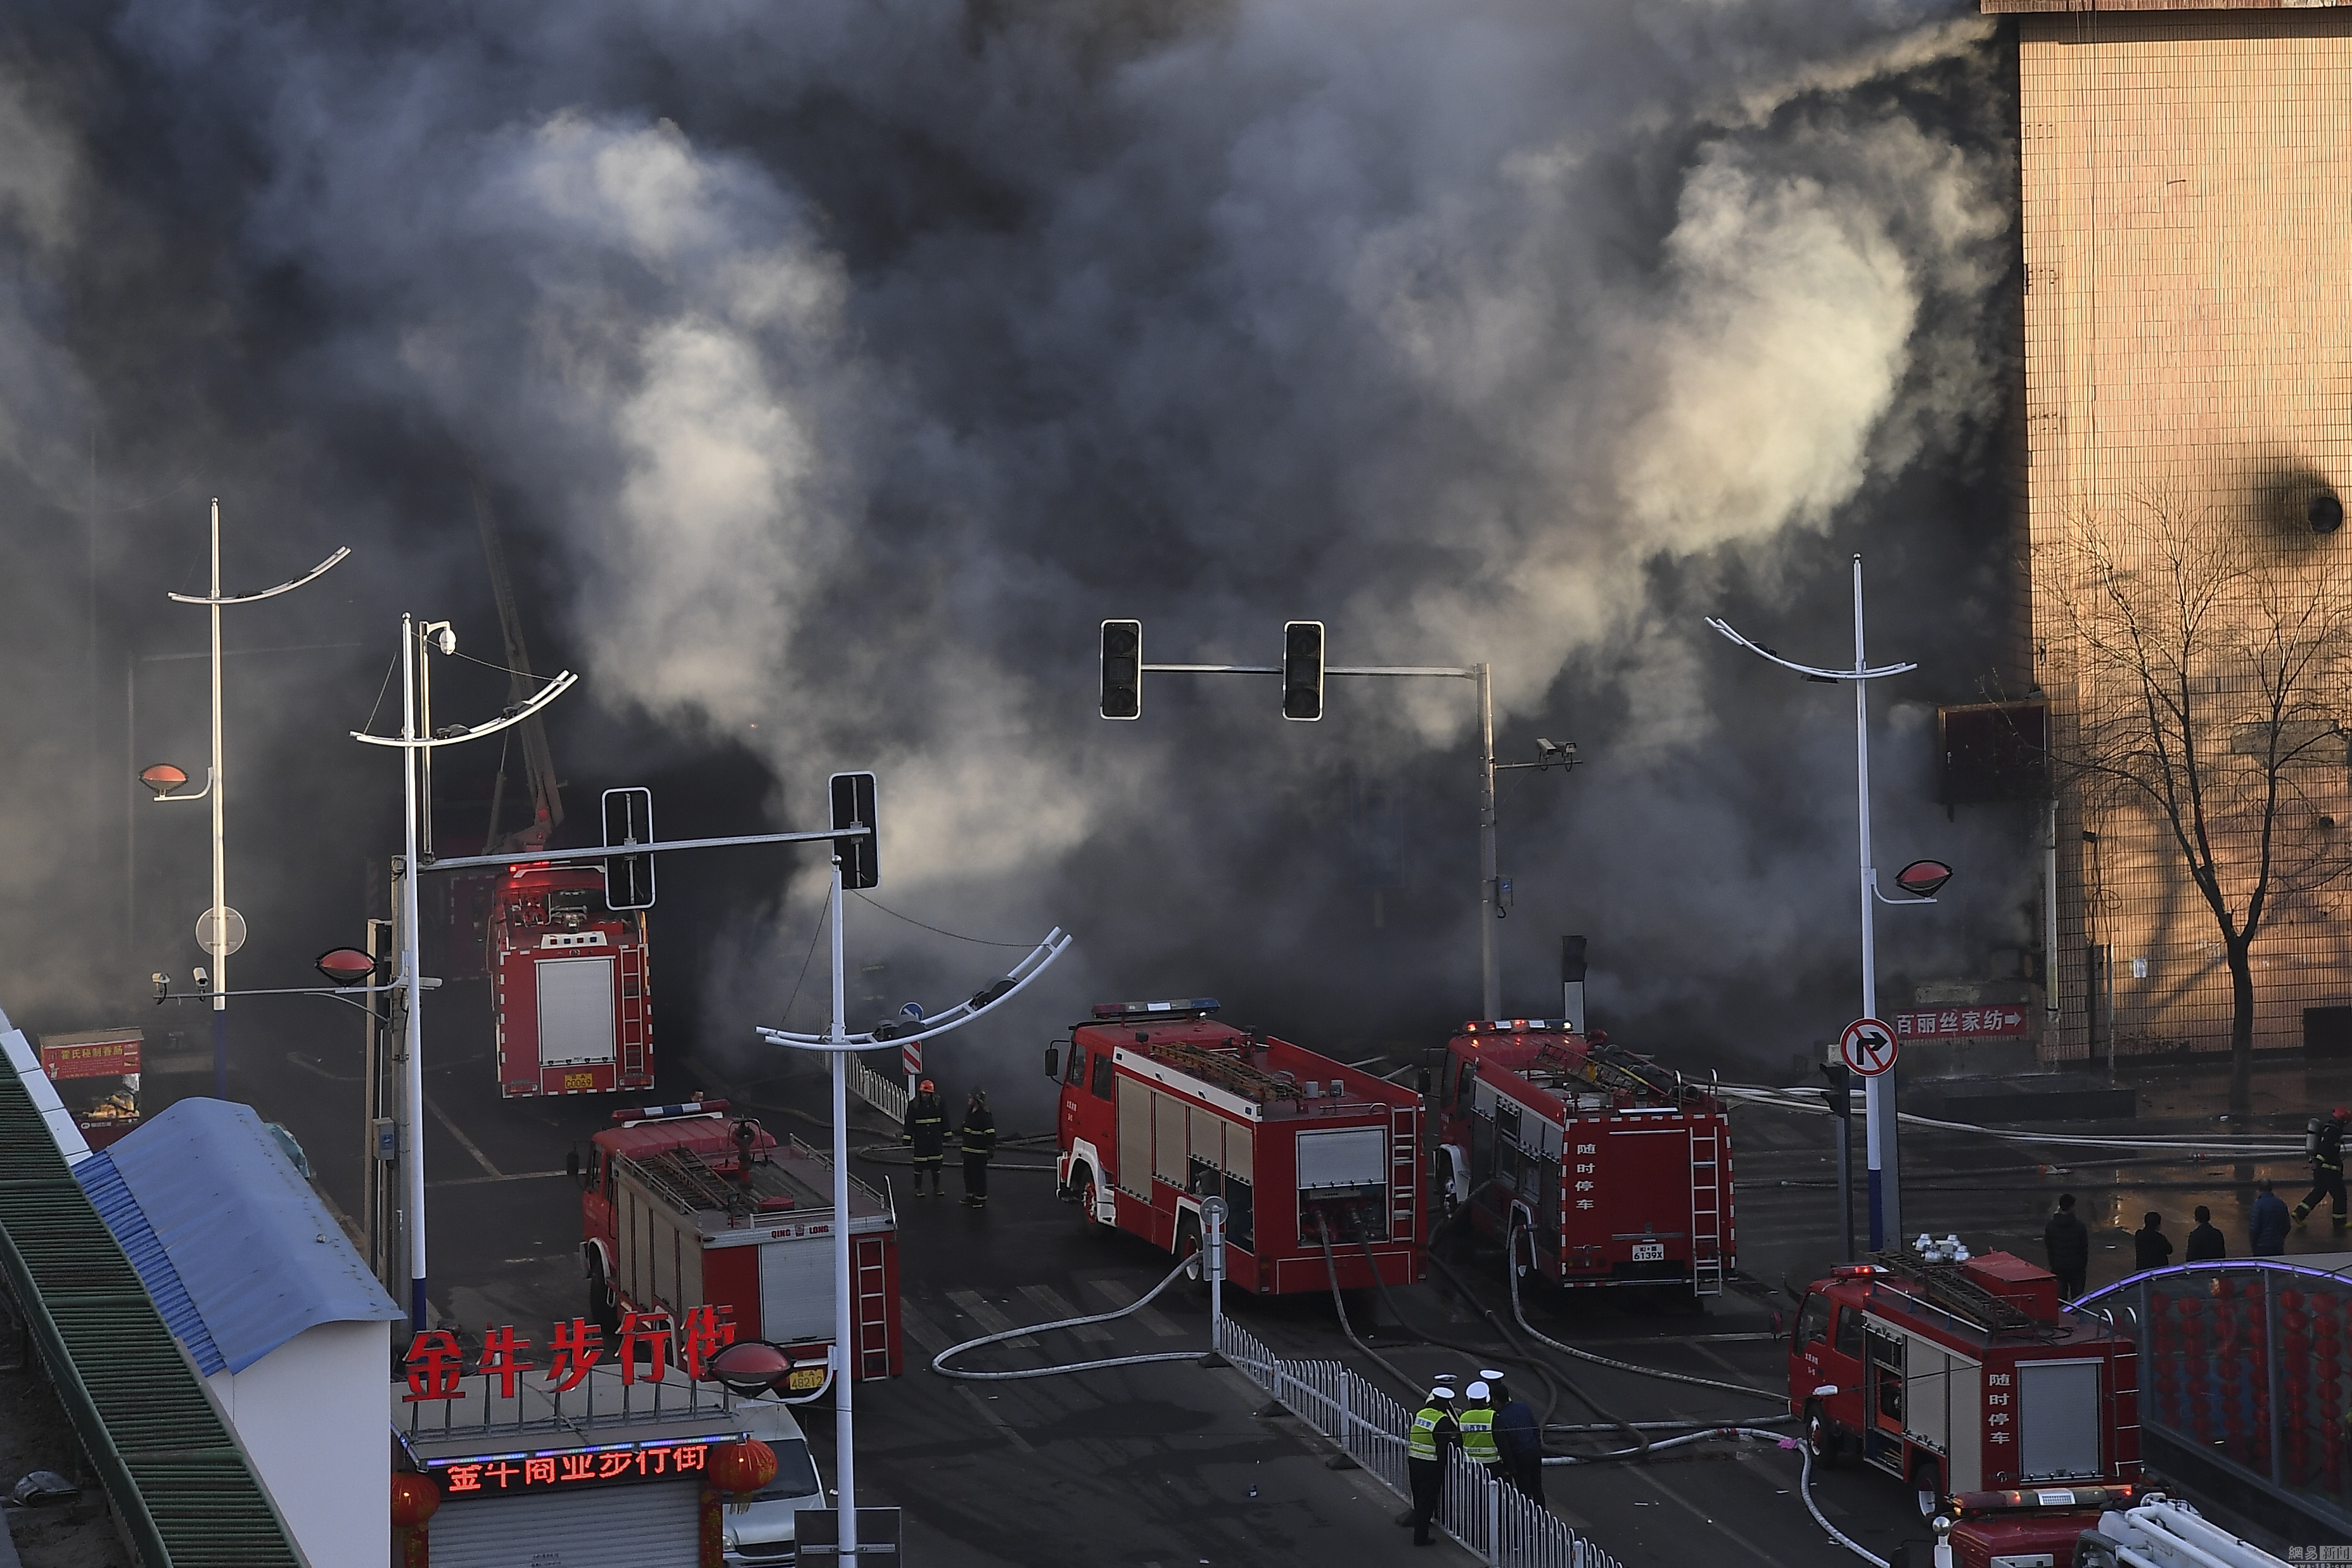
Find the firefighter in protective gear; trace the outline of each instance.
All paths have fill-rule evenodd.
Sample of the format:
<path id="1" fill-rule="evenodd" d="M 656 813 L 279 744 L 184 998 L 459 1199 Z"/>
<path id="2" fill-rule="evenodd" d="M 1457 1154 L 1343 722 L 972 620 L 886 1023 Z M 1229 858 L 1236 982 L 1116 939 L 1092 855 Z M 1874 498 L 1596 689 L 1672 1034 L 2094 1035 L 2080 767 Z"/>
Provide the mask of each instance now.
<path id="1" fill-rule="evenodd" d="M 2343 1147 L 2347 1124 L 2352 1124 L 2352 1109 L 2338 1106 L 2327 1120 L 2315 1125 L 2312 1141 L 2311 1162 L 2314 1184 L 2310 1191 L 2292 1211 L 2293 1221 L 2299 1227 L 2324 1198 L 2332 1199 L 2334 1229 L 2340 1234 L 2347 1228 L 2347 1195 L 2343 1165 Z"/>
<path id="2" fill-rule="evenodd" d="M 976 1088 L 971 1092 L 966 1107 L 961 1142 L 966 1207 L 984 1208 L 987 1199 L 988 1166 L 996 1144 L 997 1131 L 983 1092 Z"/>
<path id="3" fill-rule="evenodd" d="M 943 1192 L 943 1151 L 947 1123 L 932 1081 L 927 1078 L 920 1081 L 916 1093 L 909 1101 L 902 1131 L 902 1142 L 910 1147 L 914 1172 L 914 1188 L 917 1196 L 924 1196 L 924 1183 L 928 1176 L 932 1196 Z"/>
<path id="4" fill-rule="evenodd" d="M 1455 1416 L 1465 1455 L 1486 1469 L 1497 1481 L 1508 1480 L 1503 1468 L 1501 1450 L 1495 1436 L 1496 1411 L 1490 1385 L 1483 1379 L 1470 1383 L 1466 1390 L 1466 1403 Z"/>
<path id="5" fill-rule="evenodd" d="M 1452 1389 L 1440 1385 L 1431 1388 L 1426 1405 L 1415 1415 L 1408 1433 L 1408 1468 L 1412 1500 L 1411 1519 L 1416 1545 L 1432 1545 L 1431 1527 L 1442 1501 L 1445 1449 L 1460 1441 L 1460 1431 L 1450 1408 L 1454 1398 Z"/>

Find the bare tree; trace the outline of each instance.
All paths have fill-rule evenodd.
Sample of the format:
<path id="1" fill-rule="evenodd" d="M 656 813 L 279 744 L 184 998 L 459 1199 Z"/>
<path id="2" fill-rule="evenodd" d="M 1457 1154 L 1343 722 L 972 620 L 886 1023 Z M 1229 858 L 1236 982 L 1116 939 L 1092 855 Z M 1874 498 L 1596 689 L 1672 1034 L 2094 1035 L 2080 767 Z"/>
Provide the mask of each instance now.
<path id="1" fill-rule="evenodd" d="M 2042 579 L 2065 585 L 2053 618 L 2065 641 L 2051 653 L 2073 700 L 2051 731 L 2054 779 L 2090 814 L 2117 809 L 2148 813 L 2217 926 L 2231 985 L 2230 1105 L 2238 1113 L 2249 1109 L 2256 996 L 2251 950 L 2284 896 L 2308 892 L 2344 873 L 2348 861 L 2321 792 L 2342 793 L 2347 753 L 2326 655 L 2347 633 L 2347 601 L 2326 541 L 2212 517 L 2186 517 L 2159 502 L 2141 502 L 2116 518 L 2084 518 L 2067 529 L 2064 569 Z"/>

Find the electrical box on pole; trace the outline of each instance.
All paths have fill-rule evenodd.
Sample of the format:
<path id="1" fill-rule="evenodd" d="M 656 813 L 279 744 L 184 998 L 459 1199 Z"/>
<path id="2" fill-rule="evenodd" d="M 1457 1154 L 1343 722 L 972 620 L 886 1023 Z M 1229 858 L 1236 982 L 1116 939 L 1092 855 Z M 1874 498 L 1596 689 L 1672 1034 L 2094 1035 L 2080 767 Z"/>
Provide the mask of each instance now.
<path id="1" fill-rule="evenodd" d="M 1105 719 L 1136 720 L 1140 715 L 1142 662 L 1140 621 L 1137 620 L 1105 620 L 1101 624 L 1101 668 L 1099 712 Z"/>
<path id="2" fill-rule="evenodd" d="M 1325 626 L 1318 621 L 1286 622 L 1284 633 L 1282 712 L 1286 720 L 1317 721 L 1323 716 L 1325 668 Z"/>
<path id="3" fill-rule="evenodd" d="M 831 827 L 835 832 L 861 826 L 867 831 L 860 836 L 835 840 L 836 852 L 841 861 L 844 889 L 865 889 L 878 884 L 878 849 L 875 819 L 877 801 L 876 776 L 872 772 L 835 773 L 829 780 Z"/>
<path id="4" fill-rule="evenodd" d="M 651 843 L 654 840 L 650 789 L 636 787 L 604 790 L 602 799 L 603 842 L 608 848 L 616 849 Z M 603 862 L 605 899 L 608 907 L 615 912 L 648 908 L 656 903 L 656 881 L 653 856 L 649 853 L 607 855 Z"/>

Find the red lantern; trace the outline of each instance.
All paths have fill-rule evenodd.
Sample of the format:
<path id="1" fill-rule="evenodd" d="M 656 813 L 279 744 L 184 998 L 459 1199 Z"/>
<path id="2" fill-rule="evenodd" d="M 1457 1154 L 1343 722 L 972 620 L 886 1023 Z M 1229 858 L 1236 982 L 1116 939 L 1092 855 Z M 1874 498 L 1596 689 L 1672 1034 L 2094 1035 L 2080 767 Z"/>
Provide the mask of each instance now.
<path id="1" fill-rule="evenodd" d="M 391 1521 L 395 1527 L 406 1529 L 425 1526 L 442 1502 L 441 1491 L 426 1476 L 411 1472 L 394 1472 L 391 1478 Z"/>
<path id="2" fill-rule="evenodd" d="M 713 1446 L 708 1459 L 709 1483 L 713 1490 L 740 1496 L 756 1492 L 772 1481 L 777 1474 L 777 1460 L 772 1448 L 756 1438 Z"/>

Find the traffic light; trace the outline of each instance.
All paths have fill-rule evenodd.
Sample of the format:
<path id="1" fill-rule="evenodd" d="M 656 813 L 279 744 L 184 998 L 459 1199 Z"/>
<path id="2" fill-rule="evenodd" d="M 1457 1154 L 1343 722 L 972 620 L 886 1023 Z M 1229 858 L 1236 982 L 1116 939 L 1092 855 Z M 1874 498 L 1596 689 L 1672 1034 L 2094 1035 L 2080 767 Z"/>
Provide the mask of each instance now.
<path id="1" fill-rule="evenodd" d="M 609 848 L 652 843 L 651 789 L 636 787 L 605 789 L 601 800 L 604 845 Z M 605 903 L 614 912 L 648 908 L 656 901 L 654 860 L 652 853 L 608 854 L 603 861 Z"/>
<path id="2" fill-rule="evenodd" d="M 1101 685 L 1100 716 L 1107 719 L 1131 720 L 1139 718 L 1142 667 L 1140 622 L 1137 620 L 1105 620 L 1101 624 Z"/>
<path id="3" fill-rule="evenodd" d="M 1325 627 L 1321 622 L 1300 621 L 1285 623 L 1283 671 L 1283 716 L 1288 720 L 1318 721 L 1323 714 L 1323 693 L 1325 671 Z"/>
<path id="4" fill-rule="evenodd" d="M 831 828 L 837 831 L 862 826 L 869 831 L 861 836 L 833 841 L 841 862 L 843 886 L 849 889 L 871 888 L 878 883 L 878 861 L 876 817 L 877 797 L 876 777 L 872 772 L 837 773 L 830 778 Z"/>

